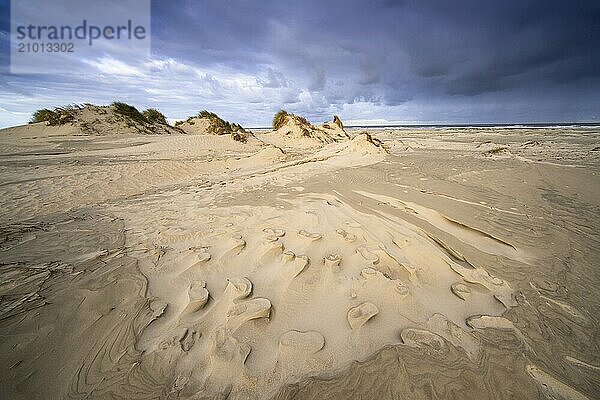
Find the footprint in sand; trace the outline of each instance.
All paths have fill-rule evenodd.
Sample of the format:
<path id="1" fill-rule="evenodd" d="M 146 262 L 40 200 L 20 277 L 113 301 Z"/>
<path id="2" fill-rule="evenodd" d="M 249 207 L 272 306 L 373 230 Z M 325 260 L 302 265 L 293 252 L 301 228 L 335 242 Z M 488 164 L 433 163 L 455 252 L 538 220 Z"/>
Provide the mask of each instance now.
<path id="1" fill-rule="evenodd" d="M 198 267 L 198 266 L 211 260 L 211 255 L 206 247 L 191 247 L 187 249 L 192 253 L 187 256 L 181 261 L 182 269 L 183 273 L 194 269 Z"/>
<path id="2" fill-rule="evenodd" d="M 448 352 L 448 347 L 444 338 L 430 331 L 421 329 L 411 328 L 403 329 L 400 335 L 403 343 L 408 346 L 423 349 L 427 354 L 442 355 Z"/>
<path id="3" fill-rule="evenodd" d="M 322 238 L 322 235 L 318 233 L 312 233 L 305 230 L 300 230 L 299 232 L 298 230 L 298 235 L 302 236 L 313 241 L 314 241 L 318 240 Z"/>
<path id="4" fill-rule="evenodd" d="M 381 272 L 370 267 L 366 267 L 361 272 L 361 276 L 363 279 L 362 288 L 370 289 L 374 291 L 381 292 L 381 290 L 386 290 L 386 288 L 392 288 L 397 295 L 401 298 L 408 296 L 410 292 L 408 287 L 401 280 L 397 279 L 393 280 L 387 277 Z M 355 289 L 353 293 L 357 293 Z"/>
<path id="5" fill-rule="evenodd" d="M 284 279 L 284 281 L 290 281 L 303 272 L 309 263 L 309 258 L 305 255 L 300 255 L 296 256 L 292 251 L 287 250 L 282 253 L 282 259 L 283 263 L 279 271 Z"/>
<path id="6" fill-rule="evenodd" d="M 286 331 L 280 338 L 279 343 L 279 354 L 296 353 L 303 355 L 308 355 L 315 354 L 323 348 L 325 343 L 325 339 L 322 334 L 316 331 L 306 331 L 306 332 L 295 330 Z"/>
<path id="7" fill-rule="evenodd" d="M 364 246 L 359 246 L 356 251 L 359 254 L 368 262 L 374 265 L 379 263 L 379 257 L 374 253 Z"/>
<path id="8" fill-rule="evenodd" d="M 349 233 L 343 229 L 342 230 L 341 228 L 336 230 L 336 233 L 340 235 L 343 239 L 349 242 L 353 242 L 356 240 L 356 236 L 353 234 Z"/>
<path id="9" fill-rule="evenodd" d="M 408 287 L 401 281 L 397 280 L 394 281 L 394 289 L 400 296 L 404 297 L 408 296 L 410 292 Z"/>
<path id="10" fill-rule="evenodd" d="M 282 261 L 285 263 L 289 262 L 295 259 L 295 255 L 292 251 L 286 250 L 282 252 Z"/>
<path id="11" fill-rule="evenodd" d="M 378 308 L 374 304 L 369 302 L 366 302 L 352 308 L 348 311 L 347 318 L 350 325 L 351 329 L 358 329 L 379 312 Z"/>
<path id="12" fill-rule="evenodd" d="M 197 338 L 198 337 L 200 336 L 196 330 L 186 329 L 185 332 L 179 341 L 182 350 L 186 352 L 190 350 L 194 345 Z"/>
<path id="13" fill-rule="evenodd" d="M 235 277 L 227 280 L 227 284 L 221 296 L 217 296 L 215 301 L 202 316 L 202 320 L 214 325 L 218 325 L 223 323 L 224 319 L 230 308 L 234 305 L 236 300 L 244 299 L 248 297 L 252 290 L 252 284 L 247 278 L 241 277 Z M 191 311 L 201 304 L 205 295 L 208 300 L 208 290 L 205 289 L 201 282 L 195 289 L 193 293 L 189 293 L 190 302 L 182 314 L 182 319 L 197 320 L 198 316 Z M 207 292 L 203 292 L 203 287 Z"/>
<path id="14" fill-rule="evenodd" d="M 336 254 L 329 254 L 331 255 L 327 255 L 324 259 L 324 262 L 326 269 L 332 272 L 340 272 L 341 270 L 340 261 L 341 263 L 341 256 L 340 256 Z"/>
<path id="15" fill-rule="evenodd" d="M 268 228 L 264 228 L 263 231 L 265 233 L 268 235 L 272 235 L 276 237 L 281 237 L 285 236 L 286 231 L 282 229 Z"/>
<path id="16" fill-rule="evenodd" d="M 279 239 L 279 237 L 275 235 L 267 235 L 265 238 L 266 241 L 269 242 L 277 242 Z"/>
<path id="17" fill-rule="evenodd" d="M 243 239 L 241 235 L 235 235 L 237 236 L 233 236 L 230 240 L 230 243 L 233 245 L 230 247 L 230 251 L 237 251 L 238 254 L 244 249 L 246 245 L 246 241 L 244 240 Z"/>
<path id="18" fill-rule="evenodd" d="M 203 321 L 209 321 L 214 325 L 223 326 L 232 333 L 236 331 L 241 325 L 250 320 L 263 317 L 269 317 L 271 306 L 270 300 L 263 298 L 255 298 L 247 300 L 251 293 L 252 289 L 252 283 L 246 278 L 238 277 L 229 279 L 223 294 L 209 311 L 209 313 L 203 317 Z"/>
<path id="19" fill-rule="evenodd" d="M 158 348 L 161 350 L 165 350 L 169 348 L 173 347 L 177 345 L 177 343 L 181 344 L 181 343 L 184 339 L 188 333 L 188 329 L 186 328 L 182 330 L 179 333 L 169 337 L 168 339 L 163 340 L 159 343 Z"/>
<path id="20" fill-rule="evenodd" d="M 224 263 L 229 263 L 228 259 L 237 256 L 244 250 L 246 246 L 246 242 L 241 235 L 236 235 L 228 239 L 227 248 L 228 248 L 221 257 L 220 261 Z"/>
<path id="21" fill-rule="evenodd" d="M 261 318 L 269 318 L 271 307 L 271 302 L 265 298 L 255 298 L 235 304 L 228 310 L 225 326 L 231 333 L 235 333 L 243 324 L 251 320 Z"/>
<path id="22" fill-rule="evenodd" d="M 272 241 L 268 236 L 267 239 L 262 246 L 262 254 L 260 257 L 260 263 L 264 265 L 278 261 L 283 254 L 285 249 L 283 243 L 278 240 L 279 239 Z"/>
<path id="23" fill-rule="evenodd" d="M 269 299 L 263 298 L 246 299 L 252 291 L 252 283 L 246 278 L 231 278 L 228 283 L 221 300 L 210 312 L 213 319 L 213 327 L 209 339 L 210 375 L 219 373 L 219 377 L 229 381 L 235 376 L 240 376 L 245 373 L 244 365 L 251 350 L 251 346 L 239 342 L 233 335 L 239 328 L 249 321 L 262 318 L 269 318 L 272 305 Z"/>
<path id="24" fill-rule="evenodd" d="M 211 335 L 210 340 L 209 357 L 215 372 L 220 371 L 230 371 L 237 366 L 239 368 L 243 366 L 251 350 L 250 346 L 246 344 L 238 342 L 231 334 L 225 326 L 219 326 Z M 218 365 L 223 365 L 224 368 L 218 368 Z"/>
<path id="25" fill-rule="evenodd" d="M 241 277 L 234 278 L 228 279 L 228 283 L 225 289 L 224 293 L 224 297 L 232 301 L 247 297 L 248 297 L 252 290 L 252 284 L 247 278 Z"/>
<path id="26" fill-rule="evenodd" d="M 453 283 L 451 286 L 451 290 L 453 294 L 454 294 L 458 297 L 463 300 L 467 300 L 470 296 L 471 294 L 471 290 L 465 285 L 461 283 L 457 282 L 458 283 Z"/>
<path id="27" fill-rule="evenodd" d="M 182 313 L 184 315 L 190 314 L 196 312 L 200 310 L 205 306 L 208 301 L 209 297 L 209 293 L 206 287 L 206 281 L 199 281 L 191 284 L 188 290 L 188 304 Z"/>
<path id="28" fill-rule="evenodd" d="M 198 253 L 198 262 L 202 262 L 201 263 L 209 261 L 211 259 L 211 255 L 208 251 L 204 251 L 200 253 Z"/>
<path id="29" fill-rule="evenodd" d="M 504 317 L 499 316 L 481 315 L 475 315 L 466 319 L 466 325 L 474 329 L 489 329 L 507 332 L 511 334 L 517 339 L 531 352 L 531 349 L 520 329 L 514 325 L 512 321 Z"/>
<path id="30" fill-rule="evenodd" d="M 475 268 L 473 269 L 464 267 L 455 263 L 450 264 L 450 266 L 453 270 L 463 277 L 464 281 L 471 283 L 480 284 L 490 290 L 495 298 L 504 304 L 508 308 L 518 305 L 513 295 L 513 291 L 510 287 L 507 282 L 490 274 L 482 268 Z"/>

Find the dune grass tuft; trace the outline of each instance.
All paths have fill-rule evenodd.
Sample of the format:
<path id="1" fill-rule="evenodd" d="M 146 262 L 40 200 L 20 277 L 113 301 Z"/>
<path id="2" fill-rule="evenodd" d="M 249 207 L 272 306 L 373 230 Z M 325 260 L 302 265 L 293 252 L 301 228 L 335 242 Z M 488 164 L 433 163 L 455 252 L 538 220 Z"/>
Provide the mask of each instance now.
<path id="1" fill-rule="evenodd" d="M 149 108 L 142 112 L 138 111 L 134 106 L 121 102 L 114 102 L 107 106 L 98 106 L 90 103 L 78 104 L 71 104 L 64 106 L 57 107 L 53 109 L 46 108 L 40 109 L 34 112 L 29 122 L 34 123 L 46 122 L 49 125 L 57 126 L 69 123 L 73 124 L 77 124 L 86 132 L 98 132 L 93 127 L 94 123 L 103 120 L 109 123 L 118 123 L 125 124 L 126 127 L 133 128 L 140 132 L 149 133 L 169 133 L 169 125 L 164 114 L 154 108 Z M 110 114 L 116 115 L 125 118 L 113 118 Z M 87 113 L 80 114 L 79 112 L 87 109 Z M 95 121 L 89 120 L 95 116 Z M 176 130 L 181 131 L 177 127 Z"/>
<path id="2" fill-rule="evenodd" d="M 240 132 L 245 133 L 244 129 L 241 125 L 234 123 L 230 123 L 224 120 L 214 113 L 204 110 L 199 112 L 197 116 L 199 118 L 204 118 L 210 120 L 209 131 L 212 133 L 220 135 L 225 134 L 232 134 L 239 131 Z"/>
<path id="3" fill-rule="evenodd" d="M 113 102 L 111 105 L 114 109 L 116 113 L 127 117 L 134 121 L 139 123 L 143 123 L 147 122 L 143 114 L 138 111 L 134 106 L 121 102 Z"/>
<path id="4" fill-rule="evenodd" d="M 76 104 L 70 104 L 63 106 L 57 107 L 52 110 L 46 108 L 35 111 L 32 115 L 30 122 L 31 123 L 47 122 L 50 125 L 56 126 L 57 125 L 63 125 L 73 121 L 75 117 L 75 112 L 82 109 L 85 106 Z"/>
<path id="5" fill-rule="evenodd" d="M 33 113 L 29 123 L 34 123 L 47 122 L 53 125 L 53 121 L 57 120 L 58 116 L 58 115 L 54 110 L 46 109 L 48 108 L 44 108 L 38 110 Z"/>
<path id="6" fill-rule="evenodd" d="M 273 130 L 276 130 L 283 126 L 286 120 L 286 116 L 291 115 L 286 111 L 282 109 L 282 110 L 278 111 L 273 118 L 272 124 Z"/>
<path id="7" fill-rule="evenodd" d="M 155 123 L 167 125 L 167 121 L 165 115 L 161 113 L 161 112 L 154 108 L 149 108 L 142 112 L 143 117 L 145 118 L 148 123 L 155 124 Z"/>
<path id="8" fill-rule="evenodd" d="M 273 130 L 277 130 L 286 123 L 287 117 L 293 118 L 294 120 L 302 125 L 309 127 L 313 125 L 305 118 L 288 112 L 284 110 L 279 110 L 273 118 L 272 124 Z"/>

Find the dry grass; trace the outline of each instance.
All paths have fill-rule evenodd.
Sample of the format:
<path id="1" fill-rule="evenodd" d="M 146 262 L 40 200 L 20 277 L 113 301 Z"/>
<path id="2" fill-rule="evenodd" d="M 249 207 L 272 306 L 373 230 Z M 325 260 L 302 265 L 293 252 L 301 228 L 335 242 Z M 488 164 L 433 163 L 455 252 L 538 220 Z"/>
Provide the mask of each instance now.
<path id="1" fill-rule="evenodd" d="M 157 123 L 166 125 L 167 123 L 165 115 L 161 113 L 161 112 L 154 108 L 149 108 L 142 112 L 143 117 L 145 118 L 147 122 L 152 124 Z"/>
<path id="2" fill-rule="evenodd" d="M 282 109 L 282 110 L 278 111 L 273 118 L 272 124 L 273 130 L 276 130 L 283 126 L 286 120 L 286 116 L 291 115 L 286 111 Z"/>
<path id="3" fill-rule="evenodd" d="M 147 122 L 147 121 L 143 114 L 138 111 L 134 106 L 121 102 L 113 102 L 111 105 L 116 113 L 124 116 L 134 121 L 142 124 Z"/>
<path id="4" fill-rule="evenodd" d="M 52 110 L 46 108 L 35 111 L 30 119 L 30 123 L 46 122 L 50 125 L 56 126 L 57 125 L 63 125 L 73 121 L 75 118 L 75 112 L 82 109 L 85 105 L 71 104 L 69 105 L 57 107 Z"/>
<path id="5" fill-rule="evenodd" d="M 290 113 L 284 110 L 280 110 L 280 111 L 276 113 L 273 119 L 272 124 L 273 130 L 277 130 L 286 123 L 287 117 L 293 118 L 301 125 L 311 127 L 312 125 L 306 118 Z"/>

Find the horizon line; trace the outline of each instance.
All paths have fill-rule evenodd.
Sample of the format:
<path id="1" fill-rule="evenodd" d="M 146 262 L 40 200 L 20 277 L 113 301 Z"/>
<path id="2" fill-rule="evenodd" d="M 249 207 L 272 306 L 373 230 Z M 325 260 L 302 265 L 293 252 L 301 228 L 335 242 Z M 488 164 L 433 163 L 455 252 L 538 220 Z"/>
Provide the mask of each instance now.
<path id="1" fill-rule="evenodd" d="M 587 126 L 591 127 L 596 126 L 600 126 L 600 121 L 588 122 L 575 122 L 563 121 L 561 122 L 502 122 L 498 123 L 488 122 L 460 123 L 401 123 L 379 124 L 344 124 L 344 128 L 376 128 L 409 127 L 517 127 L 521 126 L 526 127 L 533 127 L 537 126 L 541 127 L 562 126 Z M 272 129 L 272 126 L 246 126 L 247 129 Z"/>

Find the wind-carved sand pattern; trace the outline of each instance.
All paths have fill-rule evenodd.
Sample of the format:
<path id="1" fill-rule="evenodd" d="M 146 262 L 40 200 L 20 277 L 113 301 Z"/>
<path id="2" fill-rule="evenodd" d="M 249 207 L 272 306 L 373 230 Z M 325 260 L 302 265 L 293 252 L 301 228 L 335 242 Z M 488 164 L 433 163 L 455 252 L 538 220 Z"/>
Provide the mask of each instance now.
<path id="1" fill-rule="evenodd" d="M 487 273 L 482 267 L 460 264 L 419 228 L 406 221 L 396 221 L 356 209 L 350 200 L 327 194 L 310 193 L 296 196 L 285 210 L 264 206 L 240 206 L 196 211 L 196 225 L 206 234 L 176 242 L 169 240 L 168 248 L 140 254 L 140 268 L 148 278 L 151 291 L 168 305 L 162 316 L 145 330 L 137 346 L 149 358 L 168 361 L 178 395 L 185 398 L 203 394 L 227 394 L 230 398 L 269 397 L 282 387 L 308 377 L 343 369 L 356 360 L 364 360 L 385 346 L 394 344 L 443 352 L 449 342 L 477 363 L 481 346 L 472 332 L 486 323 L 483 317 L 496 318 L 515 304 L 510 286 L 504 281 Z M 152 231 L 131 239 L 141 241 L 133 247 L 150 247 L 144 240 L 152 237 L 154 243 L 167 239 L 164 227 L 152 226 Z"/>
<path id="2" fill-rule="evenodd" d="M 366 135 L 321 147 L 276 147 L 262 143 L 260 133 L 243 145 L 221 137 L 164 136 L 83 138 L 45 137 L 33 126 L 27 126 L 28 136 L 0 136 L 3 209 L 0 214 L 0 398 L 21 399 L 43 398 L 322 399 L 370 398 L 529 399 L 597 398 L 600 388 L 598 273 L 600 210 L 598 133 L 565 135 L 550 131 L 463 131 L 444 140 L 445 131 L 377 132 L 387 151 Z M 481 157 L 482 134 L 510 149 L 511 157 Z M 531 139 L 544 142 L 543 146 L 518 144 Z"/>
<path id="3" fill-rule="evenodd" d="M 161 391 L 164 385 L 159 373 L 156 378 L 140 365 L 142 354 L 135 346 L 141 332 L 165 310 L 166 304 L 157 299 L 147 298 L 147 280 L 139 273 L 136 260 L 125 253 L 124 246 L 125 241 L 122 221 L 111 217 L 79 215 L 58 215 L 39 225 L 0 227 L 3 234 L 2 251 L 3 260 L 1 289 L 3 306 L 0 312 L 0 329 L 12 332 L 0 341 L 3 368 L 2 377 L 18 393 L 28 392 L 32 398 L 54 398 L 125 397 L 133 399 L 147 399 Z M 80 249 L 81 253 L 70 251 L 73 247 Z"/>

